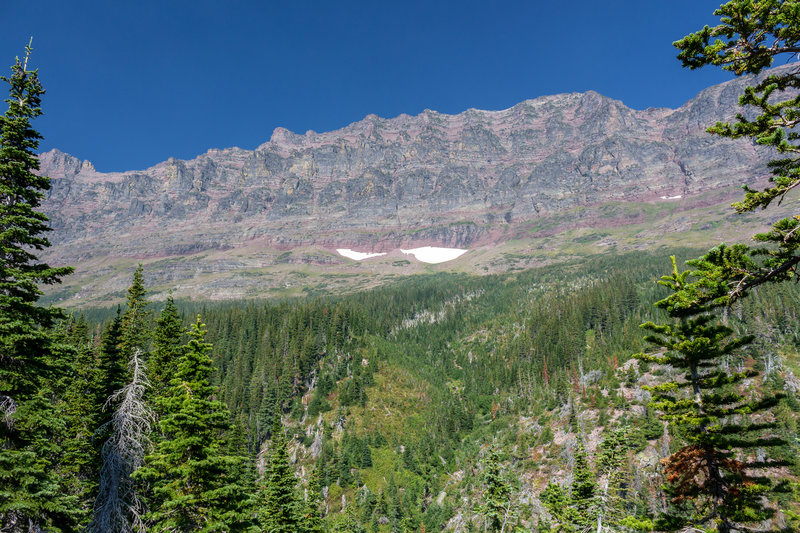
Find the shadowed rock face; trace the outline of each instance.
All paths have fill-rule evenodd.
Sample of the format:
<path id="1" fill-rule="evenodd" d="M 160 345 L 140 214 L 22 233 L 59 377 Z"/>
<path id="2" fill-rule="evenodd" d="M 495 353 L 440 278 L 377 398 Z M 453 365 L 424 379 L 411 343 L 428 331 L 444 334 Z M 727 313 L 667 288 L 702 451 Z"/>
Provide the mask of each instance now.
<path id="1" fill-rule="evenodd" d="M 737 110 L 737 99 L 748 80 L 737 80 L 707 89 L 679 109 L 634 110 L 594 92 L 555 95 L 529 100 L 502 111 L 469 110 L 455 116 L 427 110 L 419 115 L 383 119 L 373 115 L 334 132 L 298 135 L 278 127 L 270 140 L 253 151 L 236 148 L 212 150 L 188 162 L 172 159 L 145 170 L 116 173 L 97 173 L 91 164 L 56 150 L 41 154 L 41 172 L 53 178 L 45 209 L 55 230 L 50 257 L 69 263 L 99 255 L 160 256 L 188 254 L 207 249 L 235 247 L 255 239 L 277 248 L 311 245 L 334 247 L 369 246 L 369 251 L 428 245 L 462 248 L 493 241 L 502 229 L 505 240 L 528 222 L 572 208 L 621 201 L 660 201 L 660 197 L 682 196 L 687 203 L 702 193 L 733 190 L 765 172 L 770 153 L 745 141 L 731 141 L 708 135 L 704 129 L 718 120 L 731 119 Z"/>

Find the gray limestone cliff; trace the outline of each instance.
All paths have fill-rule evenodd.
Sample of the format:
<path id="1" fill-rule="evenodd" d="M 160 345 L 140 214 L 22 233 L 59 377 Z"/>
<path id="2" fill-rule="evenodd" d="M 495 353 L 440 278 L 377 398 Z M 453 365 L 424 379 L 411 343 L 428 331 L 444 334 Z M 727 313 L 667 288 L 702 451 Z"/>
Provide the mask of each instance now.
<path id="1" fill-rule="evenodd" d="M 212 150 L 189 161 L 172 159 L 138 172 L 98 173 L 91 164 L 56 150 L 41 154 L 41 172 L 53 178 L 45 208 L 54 229 L 52 254 L 67 263 L 98 255 L 165 256 L 238 246 L 256 238 L 277 249 L 308 245 L 329 246 L 367 246 L 374 251 L 413 245 L 466 246 L 492 240 L 499 228 L 520 228 L 530 221 L 579 206 L 599 205 L 622 201 L 657 202 L 663 197 L 699 198 L 710 190 L 730 191 L 765 174 L 770 154 L 746 141 L 732 141 L 708 135 L 704 129 L 718 120 L 729 119 L 737 112 L 737 99 L 748 80 L 739 79 L 707 89 L 678 109 L 634 110 L 594 92 L 553 95 L 529 100 L 502 111 L 469 110 L 454 116 L 427 110 L 419 115 L 385 119 L 372 115 L 337 131 L 299 135 L 278 127 L 269 141 L 252 151 L 233 148 Z"/>

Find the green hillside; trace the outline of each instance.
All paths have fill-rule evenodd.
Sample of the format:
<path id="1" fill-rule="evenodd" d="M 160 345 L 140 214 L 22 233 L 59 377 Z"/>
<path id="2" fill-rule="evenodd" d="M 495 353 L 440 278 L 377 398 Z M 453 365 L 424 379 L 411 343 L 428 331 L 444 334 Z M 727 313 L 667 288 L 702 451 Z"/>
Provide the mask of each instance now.
<path id="1" fill-rule="evenodd" d="M 199 312 L 208 329 L 216 371 L 213 380 L 246 439 L 247 455 L 260 469 L 268 459 L 276 415 L 287 430 L 289 461 L 301 487 L 307 486 L 313 469 L 319 476 L 326 522 L 332 526 L 347 516 L 341 508 L 351 506 L 366 531 L 436 531 L 457 527 L 481 528 L 485 465 L 491 445 L 497 450 L 502 474 L 511 488 L 515 524 L 531 530 L 560 520 L 548 506 L 545 489 L 551 479 L 568 489 L 582 466 L 599 486 L 610 478 L 602 463 L 610 437 L 623 435 L 615 468 L 630 479 L 616 512 L 647 522 L 664 509 L 663 477 L 660 460 L 680 446 L 682 435 L 661 422 L 641 386 L 656 383 L 671 370 L 630 359 L 645 347 L 641 322 L 665 318 L 651 303 L 667 295 L 654 281 L 667 265 L 666 252 L 600 256 L 502 276 L 424 275 L 346 297 L 296 300 L 282 303 L 249 302 L 202 305 L 178 302 L 187 324 Z M 789 391 L 774 413 L 778 433 L 789 442 L 778 453 L 792 464 L 785 473 L 800 474 L 798 461 L 796 377 L 800 369 L 799 289 L 796 285 L 760 287 L 755 295 L 732 308 L 726 320 L 740 332 L 757 334 L 757 341 L 728 364 L 747 366 L 763 373 L 748 385 L 766 391 Z M 699 255 L 697 250 L 673 250 L 682 259 Z"/>

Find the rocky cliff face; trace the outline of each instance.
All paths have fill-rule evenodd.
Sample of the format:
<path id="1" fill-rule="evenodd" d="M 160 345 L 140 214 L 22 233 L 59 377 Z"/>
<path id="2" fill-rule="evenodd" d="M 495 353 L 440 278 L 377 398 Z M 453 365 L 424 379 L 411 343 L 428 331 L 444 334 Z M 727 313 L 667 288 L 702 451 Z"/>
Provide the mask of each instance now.
<path id="1" fill-rule="evenodd" d="M 702 191 L 739 185 L 750 176 L 763 175 L 768 155 L 748 144 L 716 138 L 703 132 L 708 125 L 733 115 L 744 81 L 738 80 L 708 89 L 678 110 L 660 109 L 634 110 L 594 92 L 540 97 L 501 111 L 469 110 L 455 116 L 430 111 L 386 120 L 372 115 L 339 131 L 299 135 L 277 128 L 270 141 L 251 151 L 235 148 L 212 150 L 190 161 L 171 159 L 146 170 L 104 174 L 96 172 L 91 164 L 55 150 L 41 155 L 42 171 L 53 178 L 46 209 L 56 231 L 54 241 L 67 262 L 89 254 L 174 255 L 208 248 L 233 247 L 258 237 L 280 247 L 314 244 L 325 246 L 366 245 L 378 250 L 403 245 L 465 246 L 492 239 L 492 229 L 500 225 L 517 224 L 578 205 L 595 205 L 617 200 L 659 201 L 662 196 L 691 198 Z"/>
<path id="2" fill-rule="evenodd" d="M 663 202 L 662 197 L 680 197 L 685 205 L 707 200 L 710 191 L 719 199 L 755 177 L 764 176 L 769 153 L 745 141 L 731 141 L 708 135 L 704 129 L 718 120 L 730 119 L 737 110 L 737 99 L 748 80 L 737 80 L 707 89 L 679 109 L 634 110 L 594 92 L 555 95 L 529 100 L 502 111 L 469 110 L 455 116 L 428 110 L 417 116 L 402 115 L 391 119 L 369 116 L 338 131 L 299 135 L 278 127 L 269 141 L 252 151 L 235 148 L 212 150 L 189 161 L 171 159 L 145 170 L 116 173 L 97 173 L 91 164 L 56 150 L 41 154 L 41 171 L 53 179 L 45 207 L 54 228 L 51 259 L 71 264 L 100 256 L 163 257 L 239 247 L 254 243 L 285 250 L 303 246 L 324 248 L 355 247 L 377 251 L 424 245 L 467 247 L 518 237 L 537 221 L 579 206 L 597 206 L 617 202 Z M 593 225 L 591 218 L 574 224 Z"/>

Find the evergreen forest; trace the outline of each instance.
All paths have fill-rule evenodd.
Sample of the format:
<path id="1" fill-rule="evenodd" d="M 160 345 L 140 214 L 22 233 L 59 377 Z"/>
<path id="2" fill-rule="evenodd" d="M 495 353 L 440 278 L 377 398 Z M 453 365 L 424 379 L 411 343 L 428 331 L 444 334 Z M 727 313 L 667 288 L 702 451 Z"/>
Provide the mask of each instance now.
<path id="1" fill-rule="evenodd" d="M 797 280 L 800 216 L 780 220 L 748 245 L 617 251 L 499 275 L 424 274 L 358 293 L 288 300 L 212 302 L 150 299 L 142 265 L 133 272 L 123 305 L 66 311 L 39 303 L 45 289 L 71 273 L 71 267 L 49 267 L 37 255 L 49 245 L 47 219 L 39 210 L 50 181 L 36 173 L 39 134 L 33 127 L 44 90 L 30 64 L 31 46 L 3 80 L 9 86 L 8 109 L 0 121 L 0 532 L 435 532 L 799 531 L 800 527 L 800 289 Z M 714 64 L 739 74 L 759 72 L 781 53 L 798 53 L 800 2 L 733 0 L 716 11 L 721 23 L 678 40 L 679 59 L 690 69 Z M 766 208 L 790 194 L 800 181 L 797 150 L 800 97 L 769 98 L 773 93 L 800 87 L 800 74 L 783 71 L 741 96 L 762 115 L 710 126 L 712 134 L 748 138 L 776 149 L 772 182 L 762 190 L 747 189 L 737 212 Z"/>

